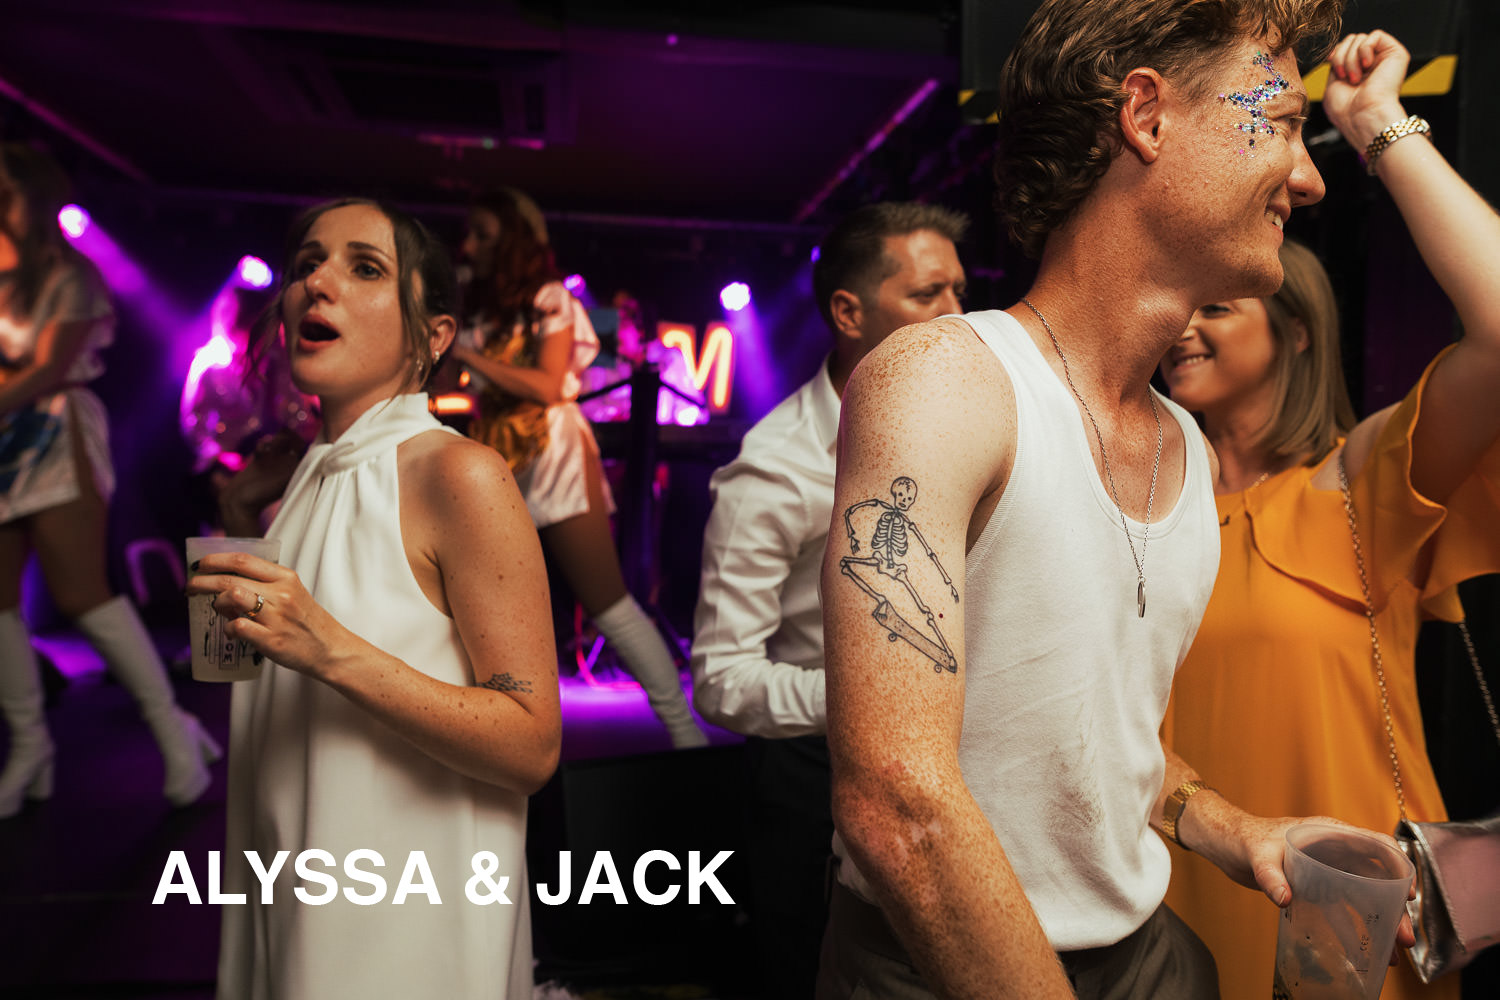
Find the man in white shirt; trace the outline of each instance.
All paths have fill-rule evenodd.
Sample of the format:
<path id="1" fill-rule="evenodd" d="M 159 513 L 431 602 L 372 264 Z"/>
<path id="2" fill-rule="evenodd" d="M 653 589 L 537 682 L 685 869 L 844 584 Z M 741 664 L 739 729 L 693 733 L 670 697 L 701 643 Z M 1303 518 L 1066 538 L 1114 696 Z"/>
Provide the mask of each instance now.
<path id="1" fill-rule="evenodd" d="M 965 279 L 954 245 L 966 231 L 967 218 L 941 207 L 912 203 L 878 203 L 853 212 L 824 238 L 812 275 L 819 308 L 834 337 L 834 349 L 811 380 L 748 431 L 737 459 L 714 473 L 692 657 L 696 706 L 704 719 L 747 736 L 754 792 L 750 851 L 752 910 L 765 997 L 811 997 L 826 909 L 826 874 L 831 835 L 819 576 L 832 508 L 840 397 L 850 374 L 863 356 L 899 327 L 959 311 Z"/>

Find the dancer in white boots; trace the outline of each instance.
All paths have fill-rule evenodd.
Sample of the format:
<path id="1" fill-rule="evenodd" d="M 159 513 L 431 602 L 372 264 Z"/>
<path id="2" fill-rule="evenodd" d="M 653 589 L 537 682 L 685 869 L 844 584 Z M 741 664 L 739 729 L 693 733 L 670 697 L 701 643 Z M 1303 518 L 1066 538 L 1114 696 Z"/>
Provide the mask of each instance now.
<path id="1" fill-rule="evenodd" d="M 65 243 L 55 220 L 68 192 L 67 178 L 50 158 L 22 144 L 0 145 L 0 709 L 10 730 L 10 751 L 0 776 L 0 818 L 18 813 L 24 797 L 44 800 L 52 790 L 54 747 L 46 726 L 37 664 L 19 611 L 21 580 L 28 557 L 35 552 L 56 607 L 72 620 L 138 702 L 165 760 L 164 794 L 173 805 L 184 806 L 198 799 L 211 784 L 206 765 L 221 753 L 194 717 L 178 708 L 165 669 L 131 602 L 111 592 L 105 570 L 107 502 L 115 481 L 108 453 L 107 418 L 99 399 L 84 386 L 104 370 L 98 352 L 112 340 L 114 315 L 102 281 L 89 262 Z"/>
<path id="2" fill-rule="evenodd" d="M 479 377 L 481 411 L 469 433 L 507 457 L 545 548 L 589 616 L 645 691 L 654 712 L 666 727 L 675 748 L 704 746 L 709 742 L 689 710 L 672 656 L 656 627 L 625 586 L 608 521 L 613 504 L 593 433 L 576 403 L 582 372 L 599 352 L 599 342 L 585 308 L 564 288 L 548 242 L 544 219 L 533 201 L 519 191 L 502 189 L 478 198 L 471 206 L 463 252 L 474 274 L 468 297 L 469 327 L 453 346 L 452 355 Z"/>

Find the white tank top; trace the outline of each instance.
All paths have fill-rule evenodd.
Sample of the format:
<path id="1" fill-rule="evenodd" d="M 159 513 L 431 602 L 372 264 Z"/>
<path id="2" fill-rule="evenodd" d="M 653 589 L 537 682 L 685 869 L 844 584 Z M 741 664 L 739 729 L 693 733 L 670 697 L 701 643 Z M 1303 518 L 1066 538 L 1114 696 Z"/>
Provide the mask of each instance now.
<path id="1" fill-rule="evenodd" d="M 1016 456 L 1005 491 L 966 560 L 965 709 L 958 756 L 966 784 L 995 831 L 1054 949 L 1067 951 L 1113 944 L 1140 927 L 1164 898 L 1169 876 L 1169 854 L 1148 820 L 1165 773 L 1158 733 L 1175 671 L 1188 651 L 1212 590 L 1219 556 L 1218 525 L 1208 461 L 1200 430 L 1187 411 L 1158 395 L 1162 412 L 1179 421 L 1186 443 L 1186 474 L 1176 504 L 1152 518 L 1146 560 L 1147 612 L 1137 617 L 1136 571 L 1117 508 L 1097 473 L 1084 420 L 1071 393 L 1018 322 L 1002 311 L 963 316 L 1002 363 L 1014 388 L 1017 422 Z M 841 879 L 869 897 L 869 887 L 845 859 Z M 1137 553 L 1143 547 L 1144 524 L 1127 518 Z"/>

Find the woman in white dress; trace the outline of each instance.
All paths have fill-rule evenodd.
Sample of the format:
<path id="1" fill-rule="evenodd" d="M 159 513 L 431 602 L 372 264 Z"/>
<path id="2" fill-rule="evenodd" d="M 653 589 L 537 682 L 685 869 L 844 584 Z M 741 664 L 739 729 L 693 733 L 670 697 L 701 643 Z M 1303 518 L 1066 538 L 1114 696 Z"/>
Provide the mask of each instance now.
<path id="1" fill-rule="evenodd" d="M 294 472 L 268 535 L 281 541 L 279 566 L 241 553 L 208 557 L 196 564 L 188 593 L 211 593 L 229 634 L 252 645 L 267 660 L 259 679 L 235 685 L 232 708 L 225 891 L 247 893 L 245 905 L 224 907 L 218 994 L 223 998 L 366 996 L 530 998 L 532 983 L 524 849 L 527 797 L 549 779 L 559 758 L 560 721 L 549 598 L 540 546 L 511 474 L 497 454 L 444 428 L 430 415 L 423 385 L 454 334 L 452 274 L 445 249 L 411 218 L 369 202 L 353 200 L 313 208 L 294 225 L 278 304 L 261 328 L 262 343 L 284 329 L 293 381 L 319 400 L 325 427 Z M 269 869 L 279 851 L 290 852 L 264 888 L 242 859 L 251 851 Z M 299 860 L 338 886 L 331 892 L 294 870 Z"/>
<path id="2" fill-rule="evenodd" d="M 221 755 L 196 718 L 178 708 L 165 668 L 131 601 L 112 591 L 105 572 L 108 501 L 114 486 L 105 409 L 86 385 L 104 371 L 99 352 L 113 340 L 114 313 L 102 280 L 89 261 L 66 243 L 55 220 L 67 197 L 67 178 L 50 158 L 18 142 L 0 145 L 0 709 L 10 730 L 10 749 L 0 780 L 0 818 L 18 813 L 25 798 L 46 799 L 52 791 L 54 746 L 46 725 L 37 664 L 19 608 L 23 573 L 29 557 L 36 555 L 54 604 L 82 633 L 137 702 L 165 760 L 163 793 L 175 807 L 196 801 L 212 783 L 206 764 Z"/>
<path id="3" fill-rule="evenodd" d="M 512 189 L 500 189 L 474 201 L 462 250 L 473 272 L 466 332 L 453 347 L 453 356 L 472 371 L 480 388 L 480 411 L 470 435 L 499 451 L 510 464 L 545 547 L 581 605 L 642 687 L 675 747 L 698 747 L 709 742 L 688 708 L 674 660 L 654 624 L 626 588 L 608 521 L 613 505 L 594 436 L 576 401 L 581 386 L 580 373 L 592 363 L 601 346 L 585 308 L 564 287 L 548 241 L 544 218 L 529 197 Z"/>

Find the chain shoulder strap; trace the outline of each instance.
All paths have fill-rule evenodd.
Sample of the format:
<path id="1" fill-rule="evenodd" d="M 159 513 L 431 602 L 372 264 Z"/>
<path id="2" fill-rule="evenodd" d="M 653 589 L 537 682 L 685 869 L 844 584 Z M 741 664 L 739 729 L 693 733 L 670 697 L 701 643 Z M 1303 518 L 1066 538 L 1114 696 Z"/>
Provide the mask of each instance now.
<path id="1" fill-rule="evenodd" d="M 1374 663 L 1389 754 L 1401 817 L 1406 818 L 1404 791 L 1394 733 L 1373 604 L 1342 450 L 1338 460 L 1339 481 L 1359 573 L 1369 628 Z M 1500 744 L 1500 720 L 1466 623 L 1461 620 L 1458 624 L 1496 739 Z"/>
<path id="2" fill-rule="evenodd" d="M 1476 651 L 1465 621 L 1459 621 L 1458 626 L 1474 671 L 1477 683 L 1498 743 L 1500 743 L 1500 720 L 1488 685 L 1478 660 Z"/>
<path id="3" fill-rule="evenodd" d="M 1392 719 L 1389 707 L 1389 699 L 1376 623 L 1376 617 L 1365 564 L 1342 449 L 1338 461 L 1339 482 L 1349 526 L 1360 579 L 1368 624 L 1388 751 L 1401 818 L 1405 820 L 1407 815 L 1402 778 Z"/>

